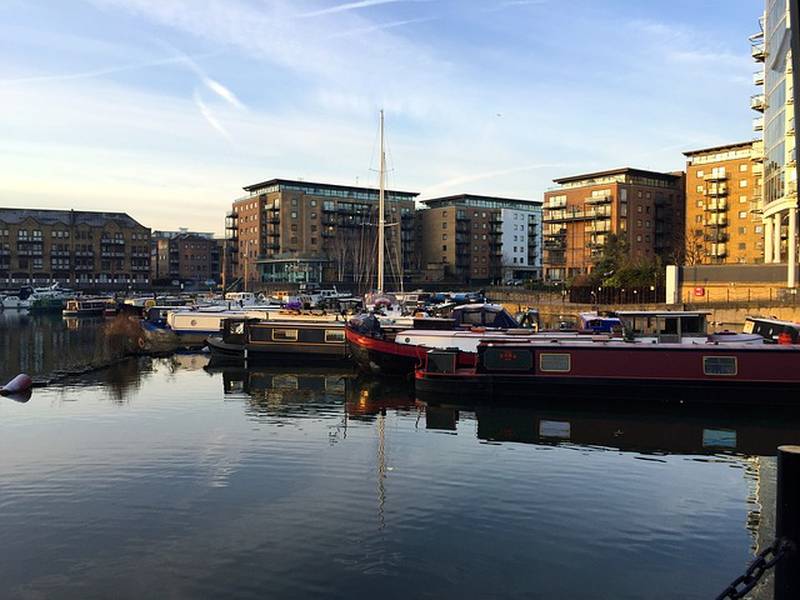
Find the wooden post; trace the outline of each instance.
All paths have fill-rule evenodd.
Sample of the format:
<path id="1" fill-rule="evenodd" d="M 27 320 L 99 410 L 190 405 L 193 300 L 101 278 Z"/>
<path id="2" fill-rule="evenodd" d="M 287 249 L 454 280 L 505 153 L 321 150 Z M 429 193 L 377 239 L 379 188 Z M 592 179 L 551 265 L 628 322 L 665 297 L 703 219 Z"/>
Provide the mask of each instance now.
<path id="1" fill-rule="evenodd" d="M 795 550 L 790 552 L 775 566 L 775 600 L 784 600 L 800 598 L 800 445 L 787 445 L 778 447 L 777 468 L 776 520 L 776 539 L 783 539 L 793 544 Z"/>

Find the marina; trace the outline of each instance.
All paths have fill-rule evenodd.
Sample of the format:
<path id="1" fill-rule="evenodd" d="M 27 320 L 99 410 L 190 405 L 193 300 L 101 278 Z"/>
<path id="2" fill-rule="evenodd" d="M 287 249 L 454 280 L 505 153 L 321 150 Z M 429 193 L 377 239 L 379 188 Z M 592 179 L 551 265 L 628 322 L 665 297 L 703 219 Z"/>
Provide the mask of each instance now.
<path id="1" fill-rule="evenodd" d="M 547 401 L 515 406 L 464 402 L 420 403 L 407 382 L 359 376 L 353 367 L 259 366 L 213 366 L 206 355 L 193 354 L 161 359 L 142 358 L 37 391 L 26 403 L 0 397 L 0 430 L 5 460 L 0 463 L 5 515 L 3 533 L 8 558 L 0 566 L 5 597 L 34 593 L 70 598 L 110 595 L 122 588 L 131 596 L 156 588 L 172 596 L 208 596 L 220 589 L 241 598 L 262 597 L 267 586 L 277 596 L 347 597 L 429 595 L 530 595 L 546 589 L 557 598 L 638 598 L 642 589 L 670 589 L 664 597 L 711 598 L 748 561 L 754 549 L 771 534 L 769 499 L 775 490 L 775 447 L 797 437 L 800 421 L 792 412 L 715 411 L 666 406 L 653 410 Z M 588 591 L 583 578 L 602 573 L 603 587 Z M 492 561 L 499 549 L 515 547 L 513 560 Z M 0 336 L 26 337 L 23 329 L 5 326 Z M 442 554 L 459 556 L 452 568 L 442 569 Z"/>

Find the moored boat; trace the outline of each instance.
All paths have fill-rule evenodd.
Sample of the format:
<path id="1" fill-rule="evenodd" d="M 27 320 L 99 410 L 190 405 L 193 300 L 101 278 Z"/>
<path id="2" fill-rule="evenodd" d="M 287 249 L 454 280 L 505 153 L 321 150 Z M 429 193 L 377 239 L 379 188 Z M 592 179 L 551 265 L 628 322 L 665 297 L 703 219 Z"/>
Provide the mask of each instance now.
<path id="1" fill-rule="evenodd" d="M 211 336 L 206 340 L 212 355 L 220 359 L 227 358 L 255 363 L 264 362 L 278 362 L 282 360 L 296 361 L 300 359 L 343 360 L 347 355 L 347 348 L 345 342 L 344 321 L 292 321 L 249 319 L 245 317 L 232 317 L 224 320 L 222 335 Z"/>
<path id="2" fill-rule="evenodd" d="M 105 297 L 103 298 L 76 298 L 67 300 L 65 307 L 62 312 L 63 316 L 70 317 L 95 316 L 100 316 L 104 315 L 106 310 L 112 305 L 116 306 L 116 301 L 112 298 Z"/>
<path id="3" fill-rule="evenodd" d="M 415 371 L 415 386 L 418 397 L 424 399 L 450 397 L 523 399 L 545 395 L 595 395 L 598 399 L 625 398 L 646 403 L 654 400 L 775 404 L 794 404 L 797 387 L 800 382 L 800 348 L 790 346 L 710 343 L 700 344 L 627 342 L 611 340 L 602 342 L 542 341 L 513 344 L 483 343 L 479 345 L 475 367 L 459 367 L 457 361 L 457 352 L 452 350 L 430 350 L 425 353 L 421 366 Z"/>
<path id="4" fill-rule="evenodd" d="M 743 331 L 746 334 L 754 334 L 762 337 L 767 341 L 773 343 L 787 343 L 796 344 L 800 343 L 800 323 L 764 317 L 754 316 L 748 316 L 745 320 Z"/>
<path id="5" fill-rule="evenodd" d="M 468 365 L 474 364 L 474 352 L 479 341 L 494 331 L 517 331 L 523 335 L 530 335 L 533 331 L 525 329 L 501 306 L 492 304 L 467 304 L 454 307 L 449 318 L 425 317 L 412 319 L 413 328 L 409 328 L 407 322 L 396 324 L 381 322 L 380 316 L 368 313 L 354 317 L 346 324 L 346 337 L 351 356 L 362 371 L 376 374 L 393 375 L 411 374 L 418 363 L 421 348 L 438 347 L 454 347 L 460 349 L 459 364 Z"/>

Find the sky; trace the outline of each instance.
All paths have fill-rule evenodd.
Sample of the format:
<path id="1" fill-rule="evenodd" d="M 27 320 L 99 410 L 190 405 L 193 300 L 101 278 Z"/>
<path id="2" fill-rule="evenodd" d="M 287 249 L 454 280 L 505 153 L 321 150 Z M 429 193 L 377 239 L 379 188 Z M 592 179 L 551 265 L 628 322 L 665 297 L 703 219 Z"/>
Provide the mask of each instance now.
<path id="1" fill-rule="evenodd" d="M 378 110 L 385 109 L 390 188 L 421 192 L 421 198 L 467 192 L 538 200 L 556 177 L 624 166 L 667 171 L 685 168 L 683 151 L 754 138 L 749 98 L 754 92 L 748 36 L 756 31 L 762 0 L 0 0 L 0 206 L 125 211 L 151 229 L 187 228 L 222 234 L 224 214 L 246 185 L 278 177 L 350 185 L 378 185 Z"/>

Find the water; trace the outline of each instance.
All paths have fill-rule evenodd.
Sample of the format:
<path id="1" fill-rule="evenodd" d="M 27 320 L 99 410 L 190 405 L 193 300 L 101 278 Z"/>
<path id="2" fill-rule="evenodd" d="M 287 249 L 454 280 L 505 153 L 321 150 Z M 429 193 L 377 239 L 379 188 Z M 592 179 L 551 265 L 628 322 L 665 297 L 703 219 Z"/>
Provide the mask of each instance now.
<path id="1" fill-rule="evenodd" d="M 0 397 L 0 598 L 274 597 L 377 598 L 710 598 L 744 569 L 757 546 L 772 541 L 775 446 L 800 439 L 800 420 L 677 410 L 637 413 L 570 407 L 427 406 L 416 402 L 407 386 L 362 379 L 343 368 L 215 369 L 200 355 L 136 360 L 64 385 L 37 390 L 26 404 Z"/>

